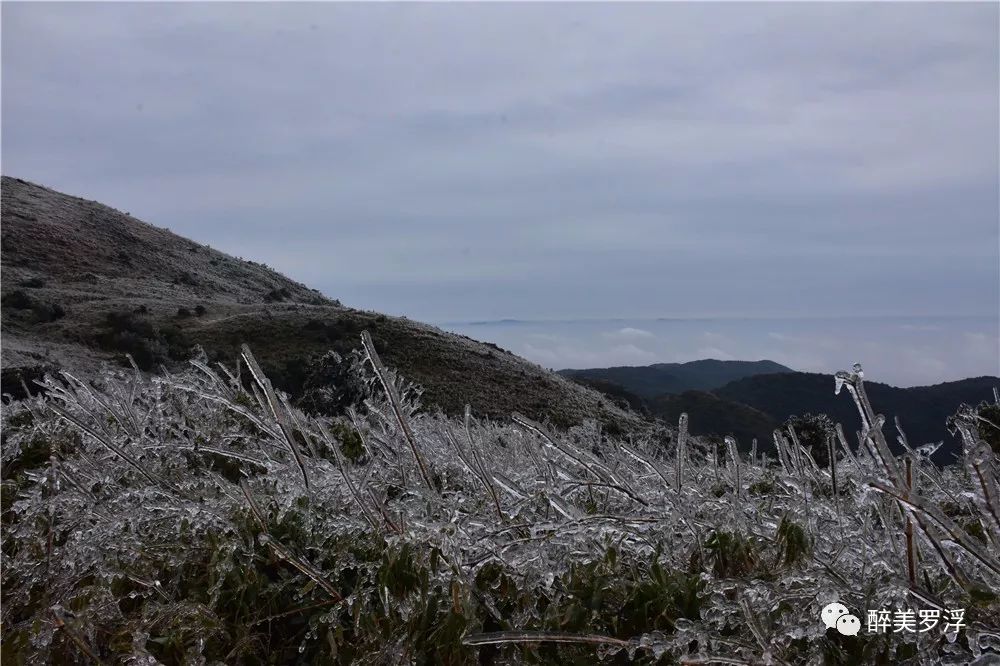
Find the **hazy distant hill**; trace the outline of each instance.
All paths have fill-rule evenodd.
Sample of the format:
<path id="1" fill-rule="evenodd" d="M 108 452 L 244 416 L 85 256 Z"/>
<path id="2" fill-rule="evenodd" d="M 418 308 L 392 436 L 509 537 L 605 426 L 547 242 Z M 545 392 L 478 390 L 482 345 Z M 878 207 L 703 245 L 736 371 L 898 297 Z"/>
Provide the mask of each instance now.
<path id="1" fill-rule="evenodd" d="M 332 349 L 344 353 L 359 346 L 360 331 L 368 329 L 385 362 L 425 388 L 424 403 L 455 414 L 468 402 L 476 414 L 507 419 L 513 410 L 564 426 L 594 417 L 611 427 L 626 427 L 644 423 L 640 417 L 622 409 L 596 391 L 581 386 L 499 348 L 402 318 L 348 308 L 258 263 L 232 257 L 98 203 L 71 196 L 15 178 L 3 177 L 0 189 L 2 212 L 2 264 L 3 392 L 20 393 L 19 374 L 30 378 L 57 367 L 88 373 L 104 361 L 122 362 L 128 351 L 144 369 L 182 364 L 194 344 L 201 344 L 211 359 L 234 362 L 240 343 L 246 342 L 278 385 L 293 393 L 303 385 L 318 355 Z"/>
<path id="2" fill-rule="evenodd" d="M 791 369 L 769 360 L 753 361 L 726 361 L 707 359 L 683 363 L 662 363 L 645 366 L 628 366 L 587 369 L 570 369 L 558 371 L 565 376 L 575 378 L 600 379 L 614 383 L 641 397 L 649 399 L 664 394 L 678 394 L 690 390 L 709 391 L 735 380 L 754 375 L 770 373 L 793 372 Z"/>

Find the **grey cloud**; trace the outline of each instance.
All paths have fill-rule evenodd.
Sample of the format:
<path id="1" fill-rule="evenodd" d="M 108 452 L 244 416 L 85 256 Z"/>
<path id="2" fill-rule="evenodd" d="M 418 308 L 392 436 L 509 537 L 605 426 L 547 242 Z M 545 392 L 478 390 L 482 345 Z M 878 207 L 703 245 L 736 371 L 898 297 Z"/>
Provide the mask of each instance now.
<path id="1" fill-rule="evenodd" d="M 998 292 L 998 7 L 988 4 L 571 4 L 3 4 L 3 159 L 5 172 L 111 204 L 225 250 L 266 262 L 353 305 L 426 318 L 653 316 L 693 313 L 997 312 Z"/>

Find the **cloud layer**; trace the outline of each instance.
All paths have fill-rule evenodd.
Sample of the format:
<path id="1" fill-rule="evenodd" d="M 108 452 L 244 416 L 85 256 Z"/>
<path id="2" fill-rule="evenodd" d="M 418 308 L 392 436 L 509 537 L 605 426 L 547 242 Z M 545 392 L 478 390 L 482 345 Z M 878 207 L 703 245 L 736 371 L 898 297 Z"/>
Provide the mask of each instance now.
<path id="1" fill-rule="evenodd" d="M 608 329 L 615 322 L 589 321 L 508 322 L 449 325 L 449 329 L 474 337 L 491 340 L 541 365 L 554 369 L 646 365 L 658 362 L 682 362 L 707 358 L 723 360 L 773 360 L 795 370 L 831 374 L 838 370 L 848 369 L 856 362 L 862 362 L 870 379 L 899 386 L 925 385 L 983 375 L 1000 376 L 1000 327 L 995 317 L 935 318 L 860 317 L 852 318 L 800 318 L 636 320 L 623 328 Z M 623 339 L 621 331 L 643 330 L 643 335 Z"/>
<path id="2" fill-rule="evenodd" d="M 5 3 L 2 7 L 3 172 L 104 202 L 221 249 L 267 263 L 351 305 L 428 319 L 870 314 L 995 314 L 1000 300 L 998 246 L 998 6 L 994 4 L 480 4 Z"/>

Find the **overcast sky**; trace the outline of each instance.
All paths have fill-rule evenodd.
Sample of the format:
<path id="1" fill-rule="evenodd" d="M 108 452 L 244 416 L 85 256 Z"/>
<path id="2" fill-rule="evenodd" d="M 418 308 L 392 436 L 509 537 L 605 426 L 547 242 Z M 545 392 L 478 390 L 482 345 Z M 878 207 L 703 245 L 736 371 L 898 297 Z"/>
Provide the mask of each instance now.
<path id="1" fill-rule="evenodd" d="M 698 315 L 997 314 L 1000 300 L 998 245 L 998 4 L 489 4 L 4 4 L 2 8 L 2 172 L 105 203 L 230 253 L 264 262 L 350 305 L 433 321 L 511 318 L 670 317 Z"/>

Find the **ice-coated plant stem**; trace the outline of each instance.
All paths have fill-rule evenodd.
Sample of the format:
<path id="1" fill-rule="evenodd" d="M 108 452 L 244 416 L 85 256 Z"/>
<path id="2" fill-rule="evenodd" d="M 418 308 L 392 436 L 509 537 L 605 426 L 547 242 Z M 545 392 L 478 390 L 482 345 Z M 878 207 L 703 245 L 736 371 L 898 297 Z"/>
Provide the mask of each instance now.
<path id="1" fill-rule="evenodd" d="M 682 489 L 683 473 L 683 463 L 685 456 L 685 448 L 688 435 L 688 417 L 687 413 L 682 413 L 679 418 L 679 422 L 678 427 L 675 466 L 675 490 L 679 495 Z"/>
<path id="2" fill-rule="evenodd" d="M 909 515 L 905 515 L 905 536 L 908 578 L 910 582 L 911 587 L 915 587 L 917 583 L 917 576 L 916 565 L 917 555 L 916 548 L 913 536 L 913 526 L 912 521 Z M 905 461 L 905 478 L 907 493 L 908 496 L 915 492 L 912 470 L 912 459 L 908 456 Z"/>
<path id="3" fill-rule="evenodd" d="M 393 413 L 414 457 L 422 478 L 427 488 L 433 493 L 437 493 L 437 489 L 433 483 L 425 463 L 417 445 L 415 437 L 403 412 L 400 402 L 400 398 L 392 381 L 388 378 L 387 373 L 378 355 L 371 337 L 368 331 L 363 331 L 361 338 L 366 354 L 390 403 Z"/>
<path id="4" fill-rule="evenodd" d="M 244 343 L 241 347 L 241 355 L 257 384 L 264 393 L 267 405 L 273 418 L 277 421 L 281 432 L 288 447 L 302 476 L 303 483 L 308 489 L 309 483 L 307 469 L 297 443 L 284 406 L 280 402 L 275 394 L 270 382 L 257 363 L 248 346 Z"/>

